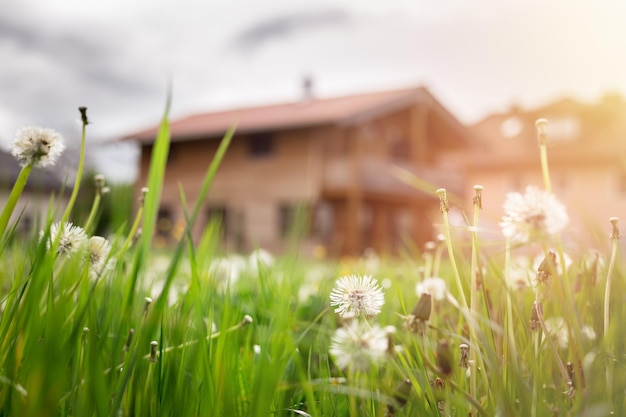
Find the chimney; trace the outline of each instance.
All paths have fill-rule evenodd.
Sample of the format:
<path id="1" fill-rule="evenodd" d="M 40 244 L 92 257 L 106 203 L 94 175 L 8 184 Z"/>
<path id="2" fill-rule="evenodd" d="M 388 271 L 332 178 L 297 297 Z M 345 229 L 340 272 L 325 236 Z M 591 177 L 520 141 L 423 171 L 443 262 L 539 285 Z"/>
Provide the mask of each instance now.
<path id="1" fill-rule="evenodd" d="M 302 100 L 304 102 L 308 102 L 313 100 L 313 80 L 311 76 L 307 75 L 303 77 L 302 82 L 303 95 Z"/>

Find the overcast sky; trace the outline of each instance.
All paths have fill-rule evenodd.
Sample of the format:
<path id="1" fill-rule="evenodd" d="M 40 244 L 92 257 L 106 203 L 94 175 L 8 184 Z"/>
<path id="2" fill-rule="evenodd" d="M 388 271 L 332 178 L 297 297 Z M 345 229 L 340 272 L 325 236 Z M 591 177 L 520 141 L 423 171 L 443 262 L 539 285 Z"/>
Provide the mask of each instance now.
<path id="1" fill-rule="evenodd" d="M 25 124 L 43 125 L 61 131 L 70 143 L 79 140 L 78 106 L 87 105 L 93 125 L 89 126 L 90 156 L 108 163 L 100 166 L 113 178 L 129 178 L 133 171 L 132 153 L 96 148 L 95 144 L 157 123 L 163 110 L 168 79 L 173 79 L 173 118 L 203 111 L 299 99 L 303 75 L 312 76 L 315 93 L 320 97 L 424 84 L 462 122 L 473 123 L 492 112 L 505 110 L 514 104 L 532 108 L 565 95 L 592 102 L 608 91 L 626 92 L 626 0 L 374 0 L 223 0 L 104 0 L 0 0 L 0 143 L 9 143 L 15 130 Z"/>

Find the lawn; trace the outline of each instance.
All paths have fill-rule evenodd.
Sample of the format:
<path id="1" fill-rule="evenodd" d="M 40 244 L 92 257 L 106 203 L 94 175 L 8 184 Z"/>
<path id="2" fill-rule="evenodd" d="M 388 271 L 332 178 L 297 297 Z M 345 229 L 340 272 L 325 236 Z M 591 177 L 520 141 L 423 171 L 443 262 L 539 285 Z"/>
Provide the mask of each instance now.
<path id="1" fill-rule="evenodd" d="M 623 259 L 619 259 L 619 220 L 607 222 L 607 239 L 613 246 L 606 252 L 564 253 L 560 233 L 567 224 L 566 210 L 551 192 L 545 144 L 538 146 L 546 186 L 511 194 L 503 210 L 501 247 L 484 249 L 478 227 L 483 189 L 477 185 L 473 191 L 474 215 L 463 240 L 449 224 L 447 190 L 438 189 L 444 233 L 417 253 L 407 252 L 395 258 L 380 258 L 371 253 L 358 259 L 303 259 L 293 254 L 277 257 L 260 249 L 244 254 L 224 254 L 219 245 L 219 224 L 207 228 L 199 241 L 193 242 L 190 231 L 234 132 L 228 132 L 205 175 L 202 191 L 196 202 L 179 195 L 186 208 L 188 226 L 175 247 L 154 251 L 152 242 L 169 143 L 169 125 L 166 111 L 153 151 L 148 184 L 137 212 L 110 237 L 96 236 L 95 220 L 104 201 L 117 197 L 101 177 L 96 177 L 93 205 L 80 225 L 70 223 L 81 182 L 88 117 L 82 109 L 83 135 L 78 175 L 67 207 L 52 206 L 42 230 L 20 237 L 13 211 L 32 170 L 53 163 L 62 149 L 54 132 L 33 128 L 18 136 L 12 152 L 24 167 L 0 216 L 0 415 L 7 416 L 443 416 L 626 416 L 626 328 L 619 323 L 626 315 Z M 541 139 L 546 121 L 538 121 L 538 134 Z"/>

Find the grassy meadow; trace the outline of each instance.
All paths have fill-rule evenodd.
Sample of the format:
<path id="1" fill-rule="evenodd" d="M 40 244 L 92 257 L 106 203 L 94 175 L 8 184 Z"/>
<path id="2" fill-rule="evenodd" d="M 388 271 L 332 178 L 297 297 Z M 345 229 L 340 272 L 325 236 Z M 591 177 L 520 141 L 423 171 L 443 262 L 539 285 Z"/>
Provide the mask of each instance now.
<path id="1" fill-rule="evenodd" d="M 126 220 L 124 213 L 114 213 L 115 234 L 99 237 L 96 220 L 107 202 L 129 192 L 107 187 L 104 179 L 83 176 L 84 151 L 88 128 L 87 110 L 81 110 L 83 125 L 81 160 L 69 203 L 63 208 L 51 201 L 48 217 L 39 230 L 26 237 L 16 236 L 20 218 L 13 211 L 32 170 L 45 164 L 55 148 L 48 140 L 21 143 L 13 151 L 24 168 L 0 217 L 0 416 L 239 416 L 244 417 L 315 416 L 587 416 L 626 415 L 626 314 L 623 260 L 618 258 L 619 222 L 607 222 L 607 252 L 564 253 L 559 235 L 564 223 L 561 210 L 551 194 L 545 145 L 540 139 L 538 156 L 543 162 L 545 189 L 527 191 L 534 196 L 530 202 L 520 195 L 503 212 L 502 249 L 484 251 L 478 227 L 483 189 L 475 186 L 473 198 L 474 215 L 461 243 L 447 219 L 447 192 L 439 189 L 444 234 L 421 250 L 389 259 L 370 254 L 357 259 L 323 260 L 301 259 L 296 251 L 277 258 L 259 249 L 250 254 L 226 254 L 219 245 L 219 224 L 208 227 L 199 241 L 191 241 L 191 230 L 234 132 L 228 132 L 205 174 L 201 195 L 196 202 L 179 195 L 186 209 L 188 226 L 175 247 L 155 251 L 152 244 L 169 143 L 167 111 L 153 150 L 149 178 L 139 209 Z M 82 217 L 74 215 L 77 194 L 87 181 L 94 181 L 93 203 Z M 526 246 L 540 250 L 539 260 L 524 257 Z M 538 137 L 544 137 L 543 124 L 538 122 Z M 529 207 L 538 202 L 547 206 Z"/>

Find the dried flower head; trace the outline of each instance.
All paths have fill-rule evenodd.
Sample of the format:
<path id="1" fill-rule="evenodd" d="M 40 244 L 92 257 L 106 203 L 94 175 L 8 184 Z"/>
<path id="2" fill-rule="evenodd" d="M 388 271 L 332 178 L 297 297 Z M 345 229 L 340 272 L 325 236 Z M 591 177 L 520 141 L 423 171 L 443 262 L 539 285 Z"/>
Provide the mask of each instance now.
<path id="1" fill-rule="evenodd" d="M 448 342 L 445 340 L 441 340 L 437 346 L 436 355 L 436 360 L 439 371 L 441 376 L 446 376 L 452 373 L 453 369 L 453 355 Z"/>
<path id="2" fill-rule="evenodd" d="M 530 325 L 530 331 L 534 331 L 538 330 L 541 326 L 541 321 L 540 316 L 544 315 L 543 314 L 542 305 L 541 301 L 535 301 L 532 306 L 531 312 Z"/>
<path id="3" fill-rule="evenodd" d="M 461 343 L 459 346 L 460 353 L 459 366 L 466 369 L 469 368 L 469 345 L 465 343 Z"/>
<path id="4" fill-rule="evenodd" d="M 436 190 L 436 194 L 437 194 L 440 200 L 440 209 L 442 213 L 447 212 L 450 210 L 447 195 L 447 190 L 444 188 L 440 188 Z"/>
<path id="5" fill-rule="evenodd" d="M 359 370 L 367 370 L 371 365 L 380 363 L 384 357 L 385 358 L 388 347 L 388 332 L 376 325 L 370 326 L 366 321 L 353 321 L 349 326 L 338 328 L 333 335 L 329 352 L 335 358 L 337 366 L 342 369 Z"/>
<path id="6" fill-rule="evenodd" d="M 54 130 L 38 127 L 29 126 L 19 129 L 16 133 L 15 138 L 10 151 L 22 166 L 31 165 L 35 167 L 44 167 L 54 165 L 65 148 L 64 142 L 62 136 Z"/>
<path id="7" fill-rule="evenodd" d="M 47 247 L 49 250 L 53 243 L 58 240 L 57 254 L 69 256 L 77 252 L 87 244 L 87 235 L 81 227 L 73 225 L 71 222 L 61 223 L 58 222 L 51 225 L 49 239 L 47 243 Z M 43 238 L 45 232 L 41 231 L 39 236 Z"/>
<path id="8" fill-rule="evenodd" d="M 330 295 L 331 306 L 336 306 L 334 311 L 343 317 L 351 314 L 368 317 L 379 314 L 384 303 L 384 295 L 376 280 L 369 276 L 349 275 L 340 278 L 331 292 Z"/>
<path id="9" fill-rule="evenodd" d="M 617 240 L 621 238 L 621 234 L 618 227 L 619 218 L 617 217 L 611 217 L 609 220 L 612 226 L 612 231 L 610 236 L 612 240 Z"/>
<path id="10" fill-rule="evenodd" d="M 569 218 L 564 206 L 559 202 L 553 194 L 533 186 L 528 186 L 524 195 L 517 192 L 508 193 L 504 206 L 505 213 L 500 224 L 503 234 L 511 239 L 512 243 L 527 243 L 532 239 L 556 235 L 564 229 L 569 223 Z"/>

